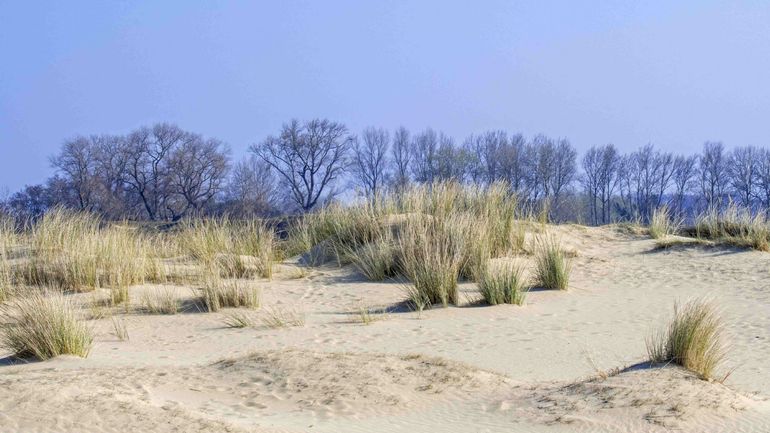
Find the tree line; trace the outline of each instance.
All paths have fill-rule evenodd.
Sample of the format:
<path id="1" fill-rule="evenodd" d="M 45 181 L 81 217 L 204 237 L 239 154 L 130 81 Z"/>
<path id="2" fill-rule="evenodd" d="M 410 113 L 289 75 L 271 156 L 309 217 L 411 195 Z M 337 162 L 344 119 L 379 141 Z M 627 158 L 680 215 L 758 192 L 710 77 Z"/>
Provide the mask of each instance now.
<path id="1" fill-rule="evenodd" d="M 30 185 L 0 201 L 0 211 L 22 220 L 34 219 L 52 207 L 59 206 L 98 213 L 109 219 L 174 221 L 187 216 L 228 215 L 241 218 L 270 216 L 308 211 L 335 200 L 344 200 L 354 194 L 372 198 L 388 191 L 399 191 L 413 183 L 445 181 L 482 185 L 505 181 L 524 204 L 533 209 L 546 209 L 553 220 L 603 224 L 619 220 L 649 220 L 654 210 L 664 205 L 683 218 L 708 208 L 720 209 L 732 200 L 757 212 L 770 209 L 770 150 L 749 145 L 728 150 L 721 142 L 706 142 L 698 155 L 680 155 L 647 145 L 624 155 L 612 144 L 592 146 L 581 156 L 566 138 L 553 138 L 541 134 L 528 139 L 519 133 L 494 130 L 472 135 L 460 142 L 430 128 L 414 133 L 402 127 L 392 131 L 372 126 L 354 135 L 344 124 L 324 119 L 286 122 L 278 132 L 251 146 L 247 157 L 233 162 L 229 148 L 218 139 L 203 136 L 166 123 L 136 129 L 125 135 L 101 135 L 81 136 L 65 141 L 49 162 L 56 173 L 42 184 Z"/>

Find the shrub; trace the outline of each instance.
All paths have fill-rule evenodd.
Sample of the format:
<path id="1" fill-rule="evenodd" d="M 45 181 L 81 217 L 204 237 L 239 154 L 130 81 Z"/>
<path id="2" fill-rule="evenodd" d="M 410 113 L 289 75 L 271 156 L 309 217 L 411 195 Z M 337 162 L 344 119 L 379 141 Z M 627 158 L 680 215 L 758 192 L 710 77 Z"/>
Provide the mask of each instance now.
<path id="1" fill-rule="evenodd" d="M 674 316 L 669 325 L 663 330 L 647 338 L 646 342 L 648 354 L 653 363 L 665 363 L 669 362 L 677 364 L 696 373 L 705 379 L 711 379 L 725 357 L 725 348 L 722 342 L 722 336 L 723 328 L 722 321 L 713 304 L 702 300 L 693 300 L 681 306 L 675 303 Z"/>
<path id="2" fill-rule="evenodd" d="M 568 286 L 571 267 L 570 261 L 557 240 L 551 236 L 543 236 L 537 240 L 535 260 L 537 283 L 540 287 L 551 289 L 566 290 Z"/>
<path id="3" fill-rule="evenodd" d="M 515 262 L 507 260 L 506 261 L 494 260 L 487 266 L 478 283 L 480 291 L 485 301 L 491 305 L 495 305 L 504 303 L 511 304 L 522 305 L 526 294 L 526 290 L 523 283 L 523 275 L 521 266 Z"/>
<path id="4" fill-rule="evenodd" d="M 39 359 L 44 360 L 61 355 L 67 354 L 85 357 L 89 354 L 93 339 L 92 330 L 81 320 L 77 316 L 75 308 L 70 300 L 61 294 L 46 294 L 39 292 L 32 292 L 23 297 L 18 298 L 13 304 L 4 306 L 1 311 L 3 318 L 8 324 L 2 328 L 0 342 L 2 346 L 12 351 L 16 356 L 23 357 L 33 356 Z"/>

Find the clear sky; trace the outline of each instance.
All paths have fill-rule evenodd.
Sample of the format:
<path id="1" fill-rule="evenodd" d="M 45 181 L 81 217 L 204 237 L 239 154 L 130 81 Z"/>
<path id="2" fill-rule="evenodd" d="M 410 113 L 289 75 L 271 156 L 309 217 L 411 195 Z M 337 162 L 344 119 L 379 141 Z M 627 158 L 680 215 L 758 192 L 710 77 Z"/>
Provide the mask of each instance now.
<path id="1" fill-rule="evenodd" d="M 729 146 L 770 144 L 770 1 L 512 1 L 124 1 L 0 1 L 0 188 L 17 189 L 51 175 L 48 159 L 64 139 L 78 134 L 121 133 L 158 121 L 174 122 L 185 129 L 226 140 L 236 157 L 244 155 L 248 146 L 277 130 L 286 119 L 324 117 L 344 122 L 356 133 L 369 124 L 391 129 L 403 125 L 414 131 L 430 126 L 461 139 L 470 133 L 492 128 L 569 138 L 579 150 L 611 142 L 627 151 L 647 143 L 684 152 L 696 152 L 705 140 L 722 140 Z"/>

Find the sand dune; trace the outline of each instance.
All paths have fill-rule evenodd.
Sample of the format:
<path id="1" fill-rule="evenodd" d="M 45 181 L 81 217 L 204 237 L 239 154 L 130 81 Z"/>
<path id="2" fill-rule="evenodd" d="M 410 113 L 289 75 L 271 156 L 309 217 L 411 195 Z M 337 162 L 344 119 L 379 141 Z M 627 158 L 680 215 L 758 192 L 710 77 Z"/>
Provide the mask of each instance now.
<path id="1" fill-rule="evenodd" d="M 188 313 L 171 316 L 125 315 L 131 341 L 118 341 L 112 333 L 109 318 L 93 321 L 98 340 L 89 359 L 64 357 L 42 363 L 14 364 L 7 360 L 0 370 L 0 432 L 123 432 L 127 431 L 336 432 L 410 431 L 547 432 L 770 431 L 770 370 L 766 369 L 770 352 L 770 255 L 761 252 L 714 248 L 680 248 L 656 252 L 652 241 L 613 229 L 563 226 L 551 228 L 575 254 L 570 291 L 531 291 L 524 306 L 474 306 L 475 285 L 463 284 L 461 288 L 467 307 L 436 308 L 419 314 L 398 309 L 382 315 L 368 327 L 356 321 L 356 312 L 361 306 L 391 308 L 404 299 L 399 282 L 367 283 L 350 268 L 321 267 L 298 279 L 289 263 L 281 268 L 273 281 L 258 281 L 264 292 L 263 305 L 276 309 L 301 308 L 307 325 L 288 329 L 231 329 L 223 326 L 221 313 Z M 732 371 L 724 384 L 703 381 L 678 368 L 630 368 L 645 359 L 644 337 L 670 314 L 674 300 L 706 295 L 717 301 L 726 320 L 731 353 L 725 373 Z M 155 290 L 151 285 L 131 290 Z"/>

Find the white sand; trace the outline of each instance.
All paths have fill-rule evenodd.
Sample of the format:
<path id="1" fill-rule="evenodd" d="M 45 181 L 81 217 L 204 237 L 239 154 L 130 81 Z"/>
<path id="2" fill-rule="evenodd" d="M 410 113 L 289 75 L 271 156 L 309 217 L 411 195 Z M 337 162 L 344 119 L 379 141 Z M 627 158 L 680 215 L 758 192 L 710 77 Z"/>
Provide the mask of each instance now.
<path id="1" fill-rule="evenodd" d="M 122 316 L 131 338 L 123 343 L 114 337 L 110 318 L 93 322 L 98 337 L 89 359 L 62 357 L 51 361 L 21 365 L 0 365 L 0 432 L 124 432 L 128 431 L 337 432 L 653 432 L 674 430 L 700 432 L 770 432 L 770 254 L 752 251 L 696 248 L 652 252 L 654 241 L 624 235 L 611 229 L 564 226 L 553 229 L 576 254 L 569 292 L 531 291 L 524 306 L 441 308 L 423 312 L 390 312 L 368 326 L 355 322 L 359 306 L 390 306 L 404 299 L 399 283 L 367 283 L 350 268 L 323 267 L 295 280 L 290 266 L 284 266 L 273 281 L 259 281 L 265 306 L 280 309 L 300 305 L 306 317 L 305 327 L 284 329 L 227 329 L 220 313 L 153 316 L 134 314 Z M 602 375 L 645 360 L 645 336 L 671 314 L 673 302 L 695 296 L 711 296 L 723 307 L 730 347 L 727 371 L 733 370 L 724 385 L 702 381 L 679 369 L 633 369 L 602 379 Z M 468 301 L 477 297 L 473 283 L 460 287 Z M 136 301 L 141 290 L 158 290 L 150 286 L 132 289 Z"/>

